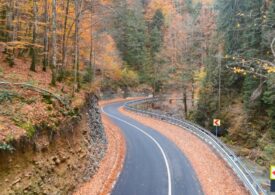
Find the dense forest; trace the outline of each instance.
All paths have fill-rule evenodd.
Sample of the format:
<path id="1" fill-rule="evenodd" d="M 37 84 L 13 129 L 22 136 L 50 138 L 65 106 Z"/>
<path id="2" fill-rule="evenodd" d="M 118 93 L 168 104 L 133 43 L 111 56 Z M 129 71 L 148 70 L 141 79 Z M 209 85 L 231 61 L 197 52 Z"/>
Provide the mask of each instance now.
<path id="1" fill-rule="evenodd" d="M 221 127 L 229 132 L 223 139 L 230 144 L 245 147 L 239 152 L 263 165 L 275 159 L 275 62 L 275 1 L 265 0 L 229 0 L 203 1 L 181 0 L 170 1 L 160 0 L 135 1 L 129 0 L 64 0 L 60 1 L 52 0 L 0 0 L 0 27 L 1 57 L 0 74 L 2 82 L 29 82 L 38 86 L 43 86 L 71 100 L 83 92 L 95 91 L 103 93 L 107 91 L 116 92 L 122 90 L 125 97 L 132 91 L 150 91 L 155 95 L 165 94 L 172 90 L 177 91 L 182 97 L 184 106 L 185 117 L 196 122 L 205 127 L 211 128 L 213 118 L 220 118 L 223 122 Z M 1 103 L 13 94 L 1 90 L 0 97 Z M 34 75 L 23 79 L 13 74 Z M 46 77 L 41 76 L 42 72 L 47 72 Z M 190 110 L 187 101 L 192 101 Z M 39 77 L 39 82 L 35 80 L 35 74 Z"/>
<path id="2" fill-rule="evenodd" d="M 274 24 L 275 16 L 275 1 L 256 1 L 217 1 L 215 5 L 217 11 L 216 32 L 205 61 L 205 69 L 206 75 L 203 81 L 198 104 L 194 119 L 204 125 L 209 126 L 211 120 L 216 117 L 224 119 L 224 127 L 229 129 L 228 141 L 232 144 L 253 150 L 248 150 L 242 149 L 243 154 L 255 160 L 260 164 L 268 165 L 275 158 L 274 138 L 275 128 L 274 124 L 275 86 L 274 52 L 275 32 Z"/>

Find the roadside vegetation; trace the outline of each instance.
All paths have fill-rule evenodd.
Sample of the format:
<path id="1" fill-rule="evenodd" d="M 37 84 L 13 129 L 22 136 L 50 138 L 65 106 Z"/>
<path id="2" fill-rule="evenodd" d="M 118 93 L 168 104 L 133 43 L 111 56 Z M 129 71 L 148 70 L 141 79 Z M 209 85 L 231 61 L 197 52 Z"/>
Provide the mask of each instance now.
<path id="1" fill-rule="evenodd" d="M 269 0 L 253 1 L 191 1 L 187 0 L 166 2 L 152 0 L 141 3 L 135 2 L 114 2 L 118 10 L 115 18 L 113 34 L 125 65 L 138 73 L 140 83 L 149 85 L 154 94 L 167 96 L 170 103 L 163 103 L 161 107 L 197 123 L 211 130 L 213 129 L 213 119 L 218 118 L 222 120 L 223 140 L 231 146 L 238 154 L 252 160 L 265 168 L 275 161 L 274 128 L 274 92 L 275 57 L 274 24 L 274 2 Z M 177 102 L 177 106 L 173 106 L 173 102 Z"/>
<path id="2" fill-rule="evenodd" d="M 216 23 L 217 28 L 209 46 L 205 61 L 206 66 L 204 70 L 206 74 L 202 81 L 198 104 L 197 108 L 193 116 L 194 120 L 207 127 L 211 128 L 213 118 L 221 118 L 223 122 L 223 128 L 228 130 L 228 135 L 224 137 L 225 141 L 237 149 L 238 153 L 249 158 L 266 167 L 275 162 L 275 130 L 274 121 L 275 101 L 274 97 L 275 93 L 275 66 L 274 62 L 275 56 L 275 30 L 274 26 L 275 12 L 275 1 L 226 1 L 220 0 L 215 3 L 217 20 Z"/>
<path id="3" fill-rule="evenodd" d="M 125 97 L 134 94 L 164 96 L 169 100 L 157 109 L 172 109 L 171 113 L 193 121 L 211 130 L 213 118 L 222 119 L 222 128 L 226 133 L 220 137 L 240 155 L 249 159 L 266 168 L 275 161 L 275 19 L 275 2 L 270 0 L 179 0 L 175 1 L 155 0 L 61 0 L 0 0 L 0 152 L 14 151 L 13 143 L 23 137 L 32 140 L 40 130 L 47 130 L 49 134 L 58 132 L 62 124 L 79 117 L 88 94 L 93 93 L 104 98 L 109 98 L 118 94 Z"/>
<path id="4" fill-rule="evenodd" d="M 100 94 L 100 90 L 105 91 L 115 91 L 120 88 L 127 92 L 127 88 L 138 85 L 137 73 L 128 67 L 122 65 L 122 60 L 113 37 L 110 32 L 104 30 L 109 26 L 101 20 L 110 20 L 113 13 L 109 7 L 112 2 L 70 0 L 62 1 L 36 0 L 32 1 L 2 0 L 0 4 L 0 15 L 1 19 L 0 26 L 0 90 L 0 142 L 2 151 L 13 148 L 9 143 L 24 136 L 32 138 L 38 129 L 47 129 L 54 132 L 58 131 L 62 123 L 69 118 L 78 117 L 79 111 L 85 103 L 85 98 L 89 92 Z"/>

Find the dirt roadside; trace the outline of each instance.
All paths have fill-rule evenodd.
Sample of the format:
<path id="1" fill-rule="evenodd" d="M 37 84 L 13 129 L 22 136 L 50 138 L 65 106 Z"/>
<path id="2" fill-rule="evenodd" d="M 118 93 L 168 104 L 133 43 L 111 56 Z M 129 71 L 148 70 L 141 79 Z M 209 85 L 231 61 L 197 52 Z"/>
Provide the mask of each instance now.
<path id="1" fill-rule="evenodd" d="M 245 188 L 238 179 L 237 177 L 224 161 L 206 144 L 194 135 L 176 126 L 157 120 L 150 118 L 145 117 L 126 110 L 120 107 L 120 111 L 124 114 L 136 120 L 141 122 L 146 125 L 157 130 L 169 139 L 173 141 L 183 153 L 184 153 L 191 163 L 197 175 L 203 189 L 203 192 L 207 195 L 242 195 L 249 194 Z"/>
<path id="2" fill-rule="evenodd" d="M 85 183 L 81 186 L 75 191 L 74 195 L 105 195 L 110 193 L 123 167 L 125 157 L 126 153 L 126 143 L 123 135 L 121 131 L 117 126 L 112 123 L 109 118 L 102 113 L 102 121 L 105 129 L 106 137 L 107 135 L 108 146 L 107 151 L 103 159 L 100 163 L 99 168 L 97 172 L 89 181 Z M 100 107 L 102 107 L 109 104 L 118 102 L 125 101 L 125 99 L 118 98 L 111 100 L 104 100 L 99 102 Z M 134 98 L 130 98 L 129 100 Z"/>
<path id="3" fill-rule="evenodd" d="M 32 139 L 28 138 L 22 140 L 13 146 L 17 149 L 12 152 L 0 151 L 0 184 L 1 194 L 71 194 L 74 189 L 80 184 L 88 180 L 91 176 L 95 174 L 107 148 L 105 136 L 103 133 L 103 128 L 100 115 L 97 104 L 97 100 L 92 96 L 87 99 L 87 104 L 80 113 L 78 118 L 68 119 L 58 131 L 52 131 L 49 129 L 40 129 Z"/>
<path id="4" fill-rule="evenodd" d="M 118 176 L 123 166 L 126 150 L 125 142 L 122 134 L 118 128 L 105 116 L 103 114 L 102 120 L 107 138 L 108 142 L 108 146 L 107 151 L 104 158 L 100 163 L 97 173 L 93 176 L 91 180 L 82 185 L 73 195 L 104 195 L 110 193 L 112 187 Z"/>

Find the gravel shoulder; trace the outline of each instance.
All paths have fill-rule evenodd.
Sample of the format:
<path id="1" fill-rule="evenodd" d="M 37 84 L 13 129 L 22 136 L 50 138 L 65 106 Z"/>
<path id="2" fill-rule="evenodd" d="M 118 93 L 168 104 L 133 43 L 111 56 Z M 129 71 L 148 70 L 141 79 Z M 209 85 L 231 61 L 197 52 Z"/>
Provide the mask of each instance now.
<path id="1" fill-rule="evenodd" d="M 195 171 L 203 189 L 203 192 L 207 195 L 242 195 L 249 194 L 245 188 L 231 169 L 218 155 L 206 144 L 194 135 L 176 126 L 154 119 L 145 117 L 125 110 L 120 107 L 120 112 L 148 126 L 157 130 L 168 138 L 176 144 L 180 150 L 184 153 L 191 163 Z"/>
<path id="2" fill-rule="evenodd" d="M 123 167 L 126 151 L 126 145 L 124 137 L 119 128 L 114 125 L 106 116 L 102 114 L 102 121 L 104 126 L 108 144 L 107 150 L 105 155 L 103 159 L 100 163 L 99 168 L 97 172 L 89 181 L 85 183 L 81 186 L 75 191 L 74 195 L 105 195 L 110 193 Z M 123 99 L 116 99 L 109 101 L 102 101 L 99 103 L 101 107 L 102 106 L 112 103 L 116 102 L 123 101 Z"/>

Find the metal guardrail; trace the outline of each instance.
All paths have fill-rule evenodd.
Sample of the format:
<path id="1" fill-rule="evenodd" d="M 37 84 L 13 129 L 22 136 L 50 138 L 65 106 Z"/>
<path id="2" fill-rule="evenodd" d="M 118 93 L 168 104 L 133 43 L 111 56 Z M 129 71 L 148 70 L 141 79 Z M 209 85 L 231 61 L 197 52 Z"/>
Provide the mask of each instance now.
<path id="1" fill-rule="evenodd" d="M 229 165 L 252 195 L 265 195 L 267 194 L 264 190 L 258 183 L 254 177 L 232 150 L 231 150 L 222 142 L 208 130 L 198 125 L 186 120 L 181 120 L 161 114 L 156 113 L 135 108 L 134 106 L 145 103 L 150 103 L 155 102 L 159 100 L 158 98 L 148 98 L 146 99 L 132 101 L 125 103 L 124 106 L 127 109 L 143 115 L 151 117 L 168 122 L 169 123 L 178 126 L 187 130 L 194 134 L 200 138 L 205 142 L 214 148 L 217 152 Z"/>

